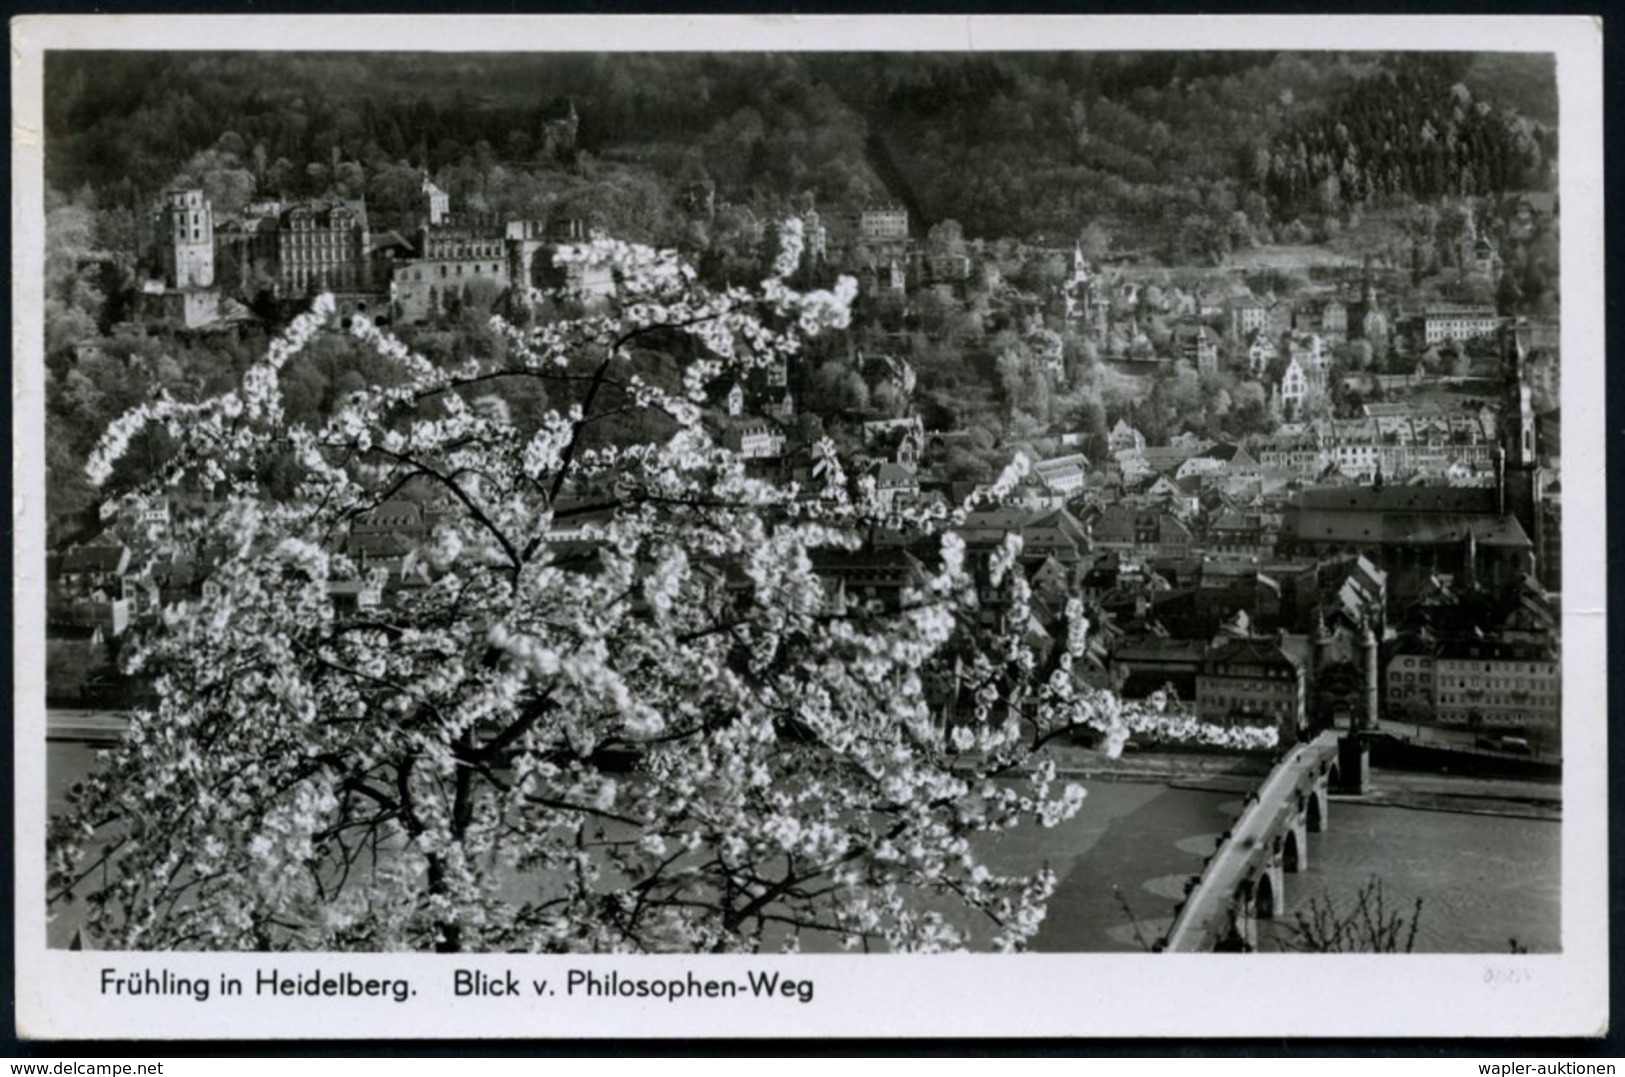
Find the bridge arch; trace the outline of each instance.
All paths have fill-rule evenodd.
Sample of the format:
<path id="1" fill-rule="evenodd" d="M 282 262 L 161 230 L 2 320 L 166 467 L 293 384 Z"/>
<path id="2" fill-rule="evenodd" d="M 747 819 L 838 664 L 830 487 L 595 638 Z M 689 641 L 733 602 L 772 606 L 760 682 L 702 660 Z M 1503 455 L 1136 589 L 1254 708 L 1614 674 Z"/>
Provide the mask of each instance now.
<path id="1" fill-rule="evenodd" d="M 1273 919 L 1276 915 L 1279 902 L 1274 882 L 1269 871 L 1263 871 L 1252 884 L 1252 905 L 1255 916 L 1262 919 Z"/>
<path id="2" fill-rule="evenodd" d="M 1302 871 L 1306 866 L 1306 857 L 1298 836 L 1299 828 L 1295 825 L 1288 828 L 1283 835 L 1281 849 L 1282 865 L 1285 872 L 1294 873 Z"/>
<path id="3" fill-rule="evenodd" d="M 1328 794 L 1325 778 L 1316 781 L 1308 792 L 1305 810 L 1307 830 L 1312 833 L 1324 832 L 1328 825 Z"/>

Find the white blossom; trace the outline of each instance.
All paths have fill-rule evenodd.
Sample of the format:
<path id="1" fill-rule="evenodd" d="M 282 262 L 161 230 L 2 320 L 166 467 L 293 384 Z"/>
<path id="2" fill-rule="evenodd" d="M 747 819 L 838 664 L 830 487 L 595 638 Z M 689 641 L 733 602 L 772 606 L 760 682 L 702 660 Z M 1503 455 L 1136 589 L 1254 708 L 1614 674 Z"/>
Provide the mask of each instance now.
<path id="1" fill-rule="evenodd" d="M 366 319 L 337 340 L 380 357 L 392 377 L 358 391 L 310 428 L 291 423 L 281 407 L 281 372 L 333 317 L 330 295 L 293 322 L 232 392 L 194 405 L 156 399 L 112 423 L 89 462 L 90 477 L 104 483 L 142 430 L 159 423 L 176 442 L 176 480 L 226 492 L 220 510 L 154 542 L 161 555 L 205 545 L 219 555 L 206 594 L 131 637 L 125 655 L 157 684 L 157 697 L 52 831 L 52 879 L 86 898 L 93 929 L 107 946 L 298 950 L 452 948 L 521 952 L 746 951 L 795 945 L 772 934 L 770 906 L 850 945 L 925 951 L 975 944 L 1021 949 L 1039 927 L 1055 876 L 992 872 L 971 837 L 1063 821 L 1081 808 L 1082 789 L 1062 783 L 1032 731 L 1096 726 L 1111 747 L 1136 734 L 1255 746 L 1267 731 L 1206 728 L 1174 706 L 1133 707 L 1040 664 L 1028 640 L 1033 608 L 1018 537 L 1003 543 L 986 567 L 1010 624 L 984 626 L 969 555 L 945 511 L 879 506 L 828 439 L 815 446 L 807 492 L 756 478 L 708 432 L 702 413 L 713 381 L 793 356 L 805 336 L 848 324 L 856 282 L 805 294 L 784 283 L 800 260 L 798 225 L 788 228 L 774 276 L 756 290 L 707 291 L 673 253 L 597 237 L 558 256 L 616 282 L 606 310 L 522 330 L 498 324 L 498 356 L 431 363 Z M 899 610 L 873 606 L 818 573 L 821 557 L 859 549 L 878 523 L 922 538 L 921 575 Z M 615 380 L 617 400 L 664 413 L 670 436 L 648 443 L 591 436 L 605 402 L 567 389 L 523 430 L 487 396 L 502 378 L 526 377 L 579 388 L 597 376 Z M 408 550 L 381 559 L 345 540 L 385 502 L 408 494 L 425 514 Z M 643 376 L 625 339 L 670 324 L 702 352 L 675 384 Z M 252 479 L 273 459 L 298 471 L 295 494 L 271 502 Z M 103 879 L 83 862 L 108 830 L 125 838 Z M 1089 628 L 1081 608 L 1068 605 L 1066 651 L 1081 655 Z M 1019 454 L 988 496 L 1007 494 L 1028 466 Z M 965 894 L 955 916 L 928 905 L 925 894 Z M 940 700 L 964 700 L 950 725 L 939 723 Z"/>

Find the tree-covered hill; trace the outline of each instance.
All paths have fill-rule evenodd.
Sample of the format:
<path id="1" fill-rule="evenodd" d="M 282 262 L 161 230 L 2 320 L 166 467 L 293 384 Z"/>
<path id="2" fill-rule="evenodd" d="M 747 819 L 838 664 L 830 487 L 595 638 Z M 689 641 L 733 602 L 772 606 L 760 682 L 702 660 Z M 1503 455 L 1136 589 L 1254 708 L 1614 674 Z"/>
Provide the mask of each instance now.
<path id="1" fill-rule="evenodd" d="M 678 236 L 693 194 L 769 212 L 812 198 L 828 209 L 899 200 L 914 210 L 920 232 L 943 219 L 958 220 L 968 236 L 1072 237 L 1091 223 L 1115 237 L 1117 245 L 1176 258 L 1214 258 L 1237 245 L 1267 240 L 1298 217 L 1337 214 L 1375 202 L 1549 187 L 1555 151 L 1555 69 L 1551 56 L 1230 52 L 1058 53 L 1026 54 L 510 54 L 52 53 L 46 67 L 47 180 L 58 191 L 92 190 L 103 205 L 139 206 L 182 175 L 225 170 L 240 198 L 312 195 L 336 186 L 386 204 L 407 170 L 426 169 L 462 203 L 499 212 L 544 211 L 566 196 L 620 204 L 653 239 Z M 550 135 L 568 118 L 570 139 Z"/>
<path id="2" fill-rule="evenodd" d="M 1473 63 L 1470 57 L 1455 55 L 1405 56 L 1327 102 L 1326 107 L 1290 123 L 1258 158 L 1257 169 L 1276 207 L 1333 210 L 1376 197 L 1400 195 L 1422 200 L 1469 196 L 1492 196 L 1511 190 L 1546 187 L 1556 142 L 1550 130 L 1515 108 L 1495 105 L 1492 98 L 1476 96 L 1465 80 Z"/>

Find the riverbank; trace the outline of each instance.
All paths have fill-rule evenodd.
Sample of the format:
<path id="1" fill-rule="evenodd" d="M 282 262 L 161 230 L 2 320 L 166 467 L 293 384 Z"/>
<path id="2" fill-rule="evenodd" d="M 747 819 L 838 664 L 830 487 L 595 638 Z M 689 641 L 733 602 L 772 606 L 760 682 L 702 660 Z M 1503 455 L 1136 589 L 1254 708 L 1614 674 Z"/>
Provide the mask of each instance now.
<path id="1" fill-rule="evenodd" d="M 1373 772 L 1371 785 L 1365 794 L 1355 797 L 1333 796 L 1333 800 L 1372 806 L 1550 821 L 1560 821 L 1562 817 L 1562 792 L 1560 783 L 1505 779 L 1493 779 L 1382 770 Z"/>
<path id="2" fill-rule="evenodd" d="M 1554 821 L 1562 819 L 1562 786 L 1559 782 L 1373 769 L 1367 790 L 1359 795 L 1333 794 L 1332 801 L 1373 806 Z M 1060 774 L 1074 780 L 1100 782 L 1158 783 L 1189 791 L 1249 794 L 1257 788 L 1274 763 L 1270 757 L 1178 752 L 1128 752 L 1113 760 L 1100 751 L 1074 746 L 1051 748 Z"/>
<path id="3" fill-rule="evenodd" d="M 1242 791 L 1250 791 L 1268 774 L 1275 761 L 1269 756 L 1211 752 L 1128 751 L 1116 758 L 1109 757 L 1104 752 L 1079 746 L 1050 744 L 1045 750 L 1056 760 L 1058 773 L 1069 778 L 1098 781 L 1159 782 L 1187 781 L 1249 782 Z"/>

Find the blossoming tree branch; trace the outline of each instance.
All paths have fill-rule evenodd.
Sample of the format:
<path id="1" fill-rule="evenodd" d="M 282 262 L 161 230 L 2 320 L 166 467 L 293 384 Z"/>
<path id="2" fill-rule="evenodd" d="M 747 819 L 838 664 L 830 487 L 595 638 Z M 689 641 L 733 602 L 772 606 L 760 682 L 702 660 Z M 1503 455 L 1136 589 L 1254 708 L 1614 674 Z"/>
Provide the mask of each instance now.
<path id="1" fill-rule="evenodd" d="M 1056 880 L 1048 870 L 1013 877 L 987 867 L 999 834 L 1019 825 L 1052 825 L 1080 809 L 1083 789 L 1059 780 L 1045 744 L 1068 731 L 1092 727 L 1115 751 L 1135 729 L 1249 746 L 1266 735 L 1198 727 L 1188 718 L 1127 706 L 1073 673 L 1088 625 L 1074 600 L 1059 645 L 1038 649 L 1016 538 L 985 559 L 970 555 L 952 528 L 969 508 L 889 506 L 822 442 L 803 485 L 761 481 L 708 434 L 701 414 L 719 377 L 793 359 L 805 337 L 847 324 L 855 283 L 804 293 L 786 283 L 801 252 L 792 224 L 773 277 L 754 290 L 707 291 L 672 254 L 598 239 L 561 257 L 614 278 L 615 294 L 596 306 L 558 295 L 571 313 L 526 329 L 500 325 L 498 354 L 448 363 L 427 360 L 361 317 L 340 329 L 330 296 L 294 322 L 232 392 L 197 403 L 158 398 L 112 425 L 88 469 L 101 482 L 140 432 L 161 429 L 175 448 L 166 474 L 115 499 L 134 508 L 179 489 L 205 492 L 210 510 L 151 535 L 153 557 L 213 551 L 217 563 L 204 596 L 173 607 L 127 651 L 127 668 L 151 679 L 157 696 L 51 829 L 52 900 L 85 902 L 97 945 L 138 948 L 716 952 L 795 948 L 813 936 L 859 949 L 1022 948 L 1037 930 Z M 343 331 L 387 361 L 391 376 L 345 400 L 325 423 L 298 426 L 284 418 L 278 376 L 317 335 Z M 847 598 L 814 568 L 821 554 L 857 550 L 878 527 L 907 538 L 920 563 L 917 585 L 888 607 Z M 422 506 L 428 537 L 391 568 L 346 551 L 351 526 L 402 497 Z M 540 421 L 516 422 L 504 399 L 522 388 L 546 394 Z M 986 497 L 997 500 L 1023 473 L 1020 459 Z M 628 414 L 653 417 L 646 437 L 626 436 Z M 371 604 L 338 601 L 359 590 L 389 596 Z"/>

